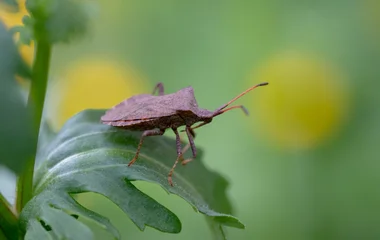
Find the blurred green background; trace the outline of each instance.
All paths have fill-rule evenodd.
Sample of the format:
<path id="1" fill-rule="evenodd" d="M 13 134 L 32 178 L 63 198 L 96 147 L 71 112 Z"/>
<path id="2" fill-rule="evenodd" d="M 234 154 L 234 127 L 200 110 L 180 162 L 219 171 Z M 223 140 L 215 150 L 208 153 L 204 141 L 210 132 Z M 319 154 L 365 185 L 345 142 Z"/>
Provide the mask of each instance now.
<path id="1" fill-rule="evenodd" d="M 205 149 L 204 161 L 209 168 L 219 172 L 230 181 L 229 196 L 235 208 L 235 215 L 246 224 L 246 230 L 228 229 L 229 239 L 380 239 L 380 161 L 378 145 L 380 141 L 380 99 L 379 95 L 380 59 L 380 2 L 376 0 L 325 0 L 315 1 L 275 0 L 231 1 L 118 0 L 112 1 L 100 0 L 93 10 L 96 16 L 86 37 L 69 45 L 58 45 L 53 51 L 51 78 L 45 114 L 57 131 L 71 115 L 85 108 L 109 108 L 126 98 L 139 93 L 150 93 L 157 82 L 162 81 L 168 94 L 190 85 L 194 88 L 198 103 L 202 108 L 215 109 L 249 87 L 263 81 L 270 82 L 269 86 L 255 90 L 236 102 L 246 106 L 250 112 L 249 118 L 238 111 L 232 111 L 215 119 L 212 124 L 197 131 L 196 145 Z M 183 231 L 178 235 L 163 234 L 151 228 L 141 233 L 127 217 L 107 200 L 94 194 L 83 194 L 78 196 L 80 202 L 106 216 L 119 228 L 124 239 L 211 239 L 211 234 L 202 215 L 194 212 L 190 205 L 174 195 L 168 195 L 156 185 L 138 182 L 137 186 L 148 193 L 179 216 L 183 224 Z M 21 9 L 21 13 L 0 13 L 7 26 L 19 24 L 25 10 Z M 31 63 L 33 50 L 33 46 L 19 49 L 25 60 Z M 110 236 L 97 228 L 98 239 Z"/>

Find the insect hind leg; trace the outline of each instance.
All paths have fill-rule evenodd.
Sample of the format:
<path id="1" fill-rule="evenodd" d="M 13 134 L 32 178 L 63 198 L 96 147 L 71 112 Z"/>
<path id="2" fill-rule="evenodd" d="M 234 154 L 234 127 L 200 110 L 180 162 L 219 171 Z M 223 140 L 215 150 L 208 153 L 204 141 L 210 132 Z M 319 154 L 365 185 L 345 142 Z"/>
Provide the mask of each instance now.
<path id="1" fill-rule="evenodd" d="M 140 139 L 137 150 L 133 159 L 129 162 L 128 166 L 131 166 L 138 158 L 143 142 L 145 137 L 151 136 L 155 136 L 162 135 L 165 133 L 165 130 L 161 129 L 155 129 L 151 130 L 148 130 L 144 131 Z"/>
<path id="2" fill-rule="evenodd" d="M 159 84 L 158 82 L 154 89 L 152 95 L 154 95 L 158 89 L 158 95 L 160 96 L 164 95 L 164 88 L 163 83 L 159 82 Z"/>
<path id="3" fill-rule="evenodd" d="M 174 164 L 169 172 L 168 177 L 168 181 L 171 186 L 173 186 L 172 177 L 174 170 L 180 160 L 182 161 L 183 158 L 182 153 L 181 139 L 177 129 L 176 128 L 172 128 L 172 129 L 176 136 L 177 155 L 177 158 Z"/>

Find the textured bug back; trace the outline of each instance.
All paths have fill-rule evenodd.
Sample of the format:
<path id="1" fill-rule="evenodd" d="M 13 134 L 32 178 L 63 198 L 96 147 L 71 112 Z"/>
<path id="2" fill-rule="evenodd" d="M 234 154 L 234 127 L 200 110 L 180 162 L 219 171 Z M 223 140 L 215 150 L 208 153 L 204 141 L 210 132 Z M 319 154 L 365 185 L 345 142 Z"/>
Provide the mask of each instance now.
<path id="1" fill-rule="evenodd" d="M 131 98 L 125 100 L 119 104 L 115 106 L 109 110 L 101 117 L 101 121 L 106 122 L 118 121 L 127 118 L 129 114 L 130 115 L 137 111 L 140 107 L 138 107 L 146 101 L 148 101 L 154 96 L 147 94 L 139 94 L 141 95 L 136 95 L 131 97 Z"/>
<path id="2" fill-rule="evenodd" d="M 136 95 L 126 100 L 107 111 L 105 115 L 100 120 L 106 123 L 108 122 L 125 121 L 133 121 L 147 119 L 152 119 L 160 117 L 164 117 L 174 115 L 179 111 L 190 111 L 194 113 L 197 113 L 198 105 L 194 96 L 194 92 L 192 87 L 187 87 L 174 93 L 161 96 L 155 96 L 148 94 L 144 94 Z"/>

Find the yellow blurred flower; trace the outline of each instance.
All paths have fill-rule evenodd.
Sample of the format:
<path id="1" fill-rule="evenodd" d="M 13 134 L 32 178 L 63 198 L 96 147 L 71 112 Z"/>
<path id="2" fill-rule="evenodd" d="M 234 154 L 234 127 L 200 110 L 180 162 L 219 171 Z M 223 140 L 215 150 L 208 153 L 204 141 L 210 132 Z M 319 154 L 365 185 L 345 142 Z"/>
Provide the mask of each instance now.
<path id="1" fill-rule="evenodd" d="M 264 136 L 276 143 L 279 147 L 289 149 L 308 149 L 316 146 L 333 135 L 338 129 L 340 125 L 344 122 L 348 108 L 348 85 L 340 71 L 327 62 L 319 60 L 310 55 L 294 52 L 285 52 L 285 53 L 277 55 L 270 59 L 259 69 L 254 81 L 266 81 L 270 83 L 266 90 L 252 95 L 253 101 L 257 110 L 255 116 L 258 119 L 260 128 Z"/>
<path id="2" fill-rule="evenodd" d="M 19 11 L 15 12 L 10 9 L 5 3 L 0 3 L 0 14 L 1 12 L 0 18 L 8 28 L 18 25 L 22 25 L 22 19 L 24 15 L 28 15 L 27 11 L 25 7 L 25 2 L 26 1 L 23 0 L 19 1 Z"/>
<path id="3" fill-rule="evenodd" d="M 13 27 L 15 26 L 19 26 L 23 25 L 22 20 L 22 19 L 25 15 L 29 15 L 26 9 L 25 4 L 25 0 L 20 0 L 19 2 L 18 0 L 19 6 L 19 11 L 15 12 L 13 12 L 4 4 L 0 4 L 0 19 L 5 25 L 8 29 Z M 34 45 L 32 42 L 31 45 L 27 46 L 28 45 L 23 45 L 19 46 L 19 51 L 22 57 L 27 64 L 31 66 L 33 61 L 34 53 Z M 18 40 L 18 34 L 16 34 L 15 37 L 15 42 L 19 41 Z"/>
<path id="4" fill-rule="evenodd" d="M 100 109 L 110 108 L 127 98 L 133 95 L 147 92 L 145 83 L 142 80 L 127 64 L 110 59 L 106 59 L 101 56 L 91 58 L 85 58 L 72 63 L 61 76 L 59 80 L 51 89 L 51 96 L 48 101 L 48 111 L 54 123 L 56 129 L 60 128 L 64 123 L 67 120 L 75 114 L 85 109 L 91 108 Z"/>

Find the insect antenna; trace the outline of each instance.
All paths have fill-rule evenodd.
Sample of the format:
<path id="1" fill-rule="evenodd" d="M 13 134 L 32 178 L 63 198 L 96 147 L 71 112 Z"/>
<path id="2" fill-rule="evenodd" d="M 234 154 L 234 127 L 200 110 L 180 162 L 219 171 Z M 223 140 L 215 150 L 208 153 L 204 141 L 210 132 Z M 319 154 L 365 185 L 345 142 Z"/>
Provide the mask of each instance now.
<path id="1" fill-rule="evenodd" d="M 216 116 L 226 112 L 230 110 L 238 108 L 242 109 L 242 110 L 245 114 L 246 115 L 248 116 L 249 114 L 248 110 L 242 105 L 237 105 L 239 106 L 234 106 L 221 110 L 220 110 L 213 115 Z"/>
<path id="2" fill-rule="evenodd" d="M 231 100 L 227 103 L 223 105 L 223 106 L 219 108 L 215 111 L 213 116 L 216 116 L 226 112 L 233 109 L 237 108 L 241 108 L 247 116 L 248 114 L 248 113 L 247 109 L 243 106 L 242 105 L 230 107 L 226 109 L 225 108 L 238 99 L 247 93 L 256 88 L 261 86 L 265 86 L 268 85 L 268 82 L 264 82 L 259 84 L 258 84 L 251 87 L 246 90 Z"/>

